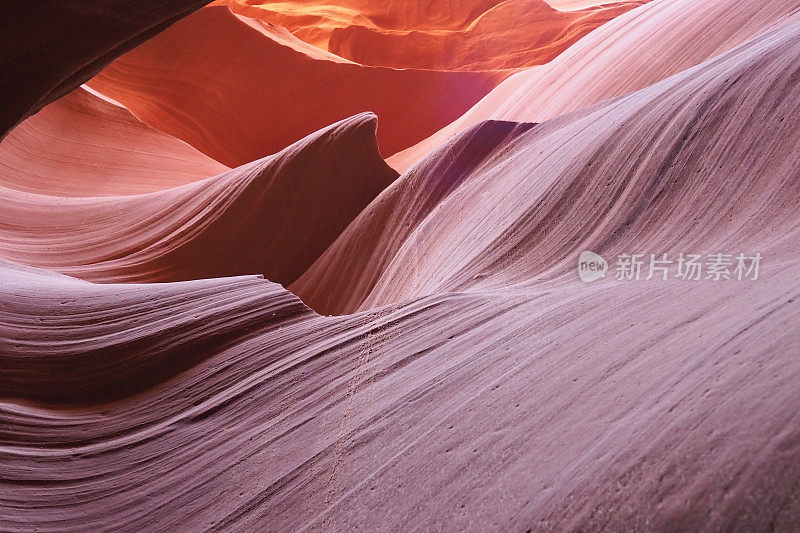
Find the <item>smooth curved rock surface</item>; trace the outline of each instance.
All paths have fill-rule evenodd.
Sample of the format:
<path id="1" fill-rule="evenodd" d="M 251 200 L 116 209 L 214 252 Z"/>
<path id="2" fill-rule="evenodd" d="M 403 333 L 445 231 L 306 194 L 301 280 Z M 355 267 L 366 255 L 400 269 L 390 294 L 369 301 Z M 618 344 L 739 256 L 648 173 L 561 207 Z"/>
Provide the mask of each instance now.
<path id="1" fill-rule="evenodd" d="M 800 140 L 793 116 L 800 110 L 800 87 L 796 83 L 798 23 L 772 30 L 730 52 L 638 92 L 543 123 L 502 149 L 503 158 L 493 158 L 411 226 L 386 225 L 377 238 L 372 233 L 372 216 L 356 220 L 303 278 L 318 278 L 345 289 L 325 296 L 334 302 L 347 298 L 346 312 L 354 310 L 351 283 L 342 286 L 331 273 L 363 272 L 373 290 L 359 307 L 365 309 L 430 294 L 518 283 L 574 268 L 573 256 L 585 249 L 616 256 L 635 234 L 638 248 L 668 251 L 691 249 L 713 254 L 712 247 L 726 241 L 743 243 L 762 230 L 758 213 L 777 209 L 773 195 L 790 204 L 795 194 L 794 173 L 800 162 L 796 149 Z M 429 164 L 441 160 L 457 165 L 447 144 L 396 181 L 384 194 L 401 189 L 405 181 L 435 184 L 441 173 Z M 787 206 L 771 219 L 771 231 L 784 238 L 795 231 L 796 220 Z M 428 200 L 425 186 L 405 186 L 400 206 L 416 206 Z M 384 249 L 389 256 L 378 262 L 371 259 L 353 270 L 348 263 L 365 252 L 379 256 Z M 631 227 L 634 218 L 651 224 Z M 717 218 L 721 212 L 730 214 L 723 223 Z M 313 287 L 298 286 L 300 296 Z M 380 250 L 374 250 L 375 241 L 385 243 Z M 757 159 L 752 147 L 759 146 Z"/>
<path id="2" fill-rule="evenodd" d="M 271 156 L 202 181 L 149 194 L 107 198 L 68 198 L 37 195 L 0 188 L 0 200 L 5 207 L 0 213 L 0 256 L 16 261 L 47 268 L 89 280 L 108 282 L 147 282 L 176 281 L 259 273 L 278 283 L 287 284 L 299 277 L 364 207 L 398 175 L 379 156 L 375 138 L 378 118 L 366 113 L 339 122 Z"/>
<path id="3" fill-rule="evenodd" d="M 615 16 L 649 0 L 626 0 L 598 2 L 582 7 L 584 13 L 562 13 L 541 0 L 465 0 L 391 1 L 339 0 L 332 2 L 283 2 L 267 0 L 218 0 L 212 5 L 227 5 L 235 12 L 286 28 L 300 39 L 322 49 L 337 53 L 352 60 L 371 65 L 410 67 L 397 61 L 428 62 L 434 61 L 467 65 L 475 59 L 470 54 L 491 55 L 498 64 L 505 59 L 519 66 L 528 61 L 540 61 L 558 48 L 557 43 L 571 33 L 585 33 Z M 393 42 L 399 44 L 398 48 L 390 47 Z M 359 42 L 371 49 L 359 47 Z"/>
<path id="4" fill-rule="evenodd" d="M 274 3 L 230 2 L 232 11 L 284 26 L 300 38 L 337 55 L 364 65 L 404 68 L 448 70 L 493 70 L 519 68 L 548 62 L 590 31 L 646 1 L 642 0 L 610 2 L 603 6 L 579 11 L 562 12 L 552 8 L 543 0 L 513 0 L 504 2 L 464 2 L 438 6 L 433 3 L 412 7 L 401 14 L 395 11 L 396 5 L 376 3 L 368 8 L 369 13 L 353 17 L 354 10 L 347 5 Z"/>
<path id="5" fill-rule="evenodd" d="M 181 185 L 219 174 L 230 169 L 199 152 L 187 144 L 141 123 L 125 109 L 82 88 L 79 88 L 50 104 L 15 128 L 0 144 L 0 186 L 21 191 L 58 196 L 107 196 L 139 194 Z"/>
<path id="6" fill-rule="evenodd" d="M 486 121 L 460 134 L 445 146 L 392 184 L 370 203 L 304 275 L 290 286 L 290 290 L 302 297 L 303 301 L 322 314 L 344 314 L 357 310 L 405 242 L 410 241 L 415 245 L 417 227 L 437 210 L 450 194 L 494 162 L 505 161 L 496 155 L 511 149 L 513 140 L 535 125 L 510 122 Z M 418 266 L 418 257 L 405 266 L 411 274 Z"/>
<path id="7" fill-rule="evenodd" d="M 65 404 L 97 404 L 137 394 L 195 365 L 231 341 L 237 341 L 254 331 L 274 329 L 309 311 L 301 302 L 278 285 L 253 276 L 237 278 L 200 280 L 168 284 L 93 284 L 47 271 L 0 260 L 3 323 L 0 350 L 4 371 L 0 381 L 4 396 L 32 401 Z"/>
<path id="8" fill-rule="evenodd" d="M 579 10 L 602 5 L 608 3 L 607 0 L 545 0 L 549 5 L 555 9 L 563 11 Z"/>
<path id="9" fill-rule="evenodd" d="M 225 7 L 211 6 L 197 12 L 118 60 L 89 82 L 91 87 L 120 102 L 145 123 L 187 142 L 204 153 L 229 166 L 237 166 L 273 153 L 317 130 L 348 116 L 367 111 L 376 113 L 382 122 L 378 137 L 382 153 L 388 155 L 414 144 L 460 116 L 508 74 L 501 72 L 450 72 L 419 70 L 399 70 L 358 65 L 341 59 L 322 59 L 308 54 L 307 45 L 285 34 L 278 40 L 273 32 L 263 31 L 255 24 L 236 17 Z"/>
<path id="10" fill-rule="evenodd" d="M 713 38 L 742 39 L 676 73 L 665 68 L 654 83 L 535 123 L 489 120 L 461 129 L 398 178 L 378 155 L 375 114 L 361 114 L 327 127 L 277 153 L 197 183 L 129 197 L 65 198 L 0 188 L 0 529 L 11 531 L 265 531 L 439 530 L 444 531 L 792 531 L 800 521 L 800 172 L 800 23 L 786 3 L 741 3 L 733 14 L 757 7 L 735 32 Z M 589 248 L 610 260 L 621 253 L 761 253 L 763 258 L 758 280 L 605 279 L 584 284 L 574 270 L 580 253 Z M 297 46 L 316 61 L 349 64 L 299 44 L 283 30 L 248 22 L 252 31 Z M 675 18 L 669 34 L 690 33 L 716 1 L 694 5 L 699 16 Z M 281 276 L 318 311 L 348 314 L 324 317 L 274 282 Z M 521 91 L 508 109 L 525 109 L 539 94 Z M 270 281 L 251 275 L 210 279 L 247 270 L 269 271 Z M 132 281 L 101 284 L 65 276 L 64 271 L 98 281 Z"/>
<path id="11" fill-rule="evenodd" d="M 711 0 L 698 3 L 691 0 L 654 0 L 609 22 L 590 34 L 546 65 L 532 68 L 509 77 L 463 116 L 429 138 L 391 157 L 389 163 L 401 172 L 409 168 L 454 134 L 479 122 L 488 119 L 539 122 L 618 96 L 644 88 L 672 75 L 679 73 L 745 42 L 759 33 L 776 25 L 790 23 L 800 17 L 800 3 L 796 0 L 777 0 L 769 3 L 733 0 Z"/>

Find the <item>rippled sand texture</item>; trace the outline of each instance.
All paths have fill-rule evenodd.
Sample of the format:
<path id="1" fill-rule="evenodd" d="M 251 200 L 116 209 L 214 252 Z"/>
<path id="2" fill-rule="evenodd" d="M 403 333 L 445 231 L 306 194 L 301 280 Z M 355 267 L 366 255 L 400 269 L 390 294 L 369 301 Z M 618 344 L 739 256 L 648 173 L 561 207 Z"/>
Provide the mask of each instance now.
<path id="1" fill-rule="evenodd" d="M 343 1 L 335 3 L 216 2 L 177 22 L 130 53 L 121 43 L 148 37 L 198 5 L 115 6 L 87 1 L 70 11 L 77 23 L 102 29 L 51 64 L 20 33 L 4 87 L 20 86 L 28 75 L 31 94 L 5 91 L 0 103 L 11 129 L 0 146 L 0 530 L 455 531 L 792 531 L 800 517 L 800 0 L 654 0 L 648 3 L 441 1 L 422 3 Z M 758 281 L 668 280 L 581 282 L 574 269 L 584 249 L 611 259 L 622 253 L 762 253 Z M 551 35 L 549 19 L 602 21 L 560 50 L 517 41 L 513 35 Z M 492 46 L 503 33 L 532 54 L 506 69 L 515 52 Z M 55 25 L 63 11 L 42 10 L 38 20 Z M 480 53 L 497 59 L 489 68 L 471 68 Z M 450 61 L 446 68 L 420 66 L 438 55 Z M 98 66 L 122 56 L 87 82 Z M 398 70 L 410 58 L 421 65 Z"/>

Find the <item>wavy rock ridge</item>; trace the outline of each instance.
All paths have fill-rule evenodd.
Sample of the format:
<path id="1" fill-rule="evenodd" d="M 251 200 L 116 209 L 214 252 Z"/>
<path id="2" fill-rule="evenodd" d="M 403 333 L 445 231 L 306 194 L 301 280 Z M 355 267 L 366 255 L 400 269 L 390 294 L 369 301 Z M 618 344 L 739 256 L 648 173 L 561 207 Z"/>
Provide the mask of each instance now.
<path id="1" fill-rule="evenodd" d="M 486 119 L 539 122 L 615 97 L 645 88 L 672 75 L 682 72 L 745 42 L 773 25 L 789 23 L 797 17 L 800 4 L 797 0 L 778 0 L 769 4 L 728 0 L 712 0 L 698 4 L 690 0 L 654 0 L 646 5 L 616 18 L 585 37 L 550 63 L 515 74 L 503 82 L 464 115 L 426 140 L 391 157 L 388 162 L 395 168 L 403 172 L 457 132 Z"/>
<path id="2" fill-rule="evenodd" d="M 79 88 L 48 106 L 22 123 L 0 142 L 0 185 L 7 188 L 34 193 L 59 196 L 109 196 L 147 193 L 196 181 L 219 174 L 230 169 L 195 150 L 188 145 L 141 123 L 125 109 L 83 89 Z"/>
<path id="3" fill-rule="evenodd" d="M 363 66 L 337 58 L 310 57 L 306 45 L 285 34 L 277 41 L 275 34 L 237 17 L 224 7 L 212 6 L 199 11 L 115 62 L 88 83 L 92 88 L 122 103 L 144 122 L 187 142 L 202 152 L 230 166 L 238 166 L 275 152 L 307 135 L 345 117 L 368 111 L 379 114 L 382 125 L 378 140 L 383 154 L 391 154 L 431 134 L 463 113 L 508 74 L 500 72 L 460 72 L 405 70 Z"/>
<path id="4" fill-rule="evenodd" d="M 418 6 L 399 11 L 392 3 L 362 3 L 357 5 L 217 2 L 186 19 L 120 59 L 91 81 L 91 86 L 121 102 L 145 123 L 179 138 L 226 165 L 237 166 L 268 155 L 333 122 L 367 110 L 380 115 L 379 145 L 386 156 L 412 146 L 460 116 L 517 68 L 548 62 L 589 31 L 641 4 L 643 0 L 621 1 L 583 11 L 564 13 L 551 8 L 541 0 L 515 0 L 511 2 L 471 2 Z"/>
<path id="5" fill-rule="evenodd" d="M 7 208 L 0 213 L 0 254 L 8 259 L 48 268 L 94 281 L 138 282 L 175 281 L 244 274 L 262 274 L 276 282 L 287 284 L 297 279 L 366 205 L 398 175 L 379 156 L 375 139 L 377 117 L 364 113 L 326 128 L 276 154 L 200 182 L 143 195 L 107 198 L 63 198 L 22 193 L 0 188 L 0 197 Z"/>
<path id="6" fill-rule="evenodd" d="M 284 2 L 248 2 L 230 1 L 229 6 L 235 12 L 286 27 L 301 39 L 347 59 L 366 65 L 400 68 L 451 70 L 493 70 L 524 67 L 548 62 L 590 31 L 647 0 L 613 2 L 583 10 L 565 12 L 554 9 L 542 0 L 514 0 L 503 2 L 427 2 L 417 6 L 412 1 L 400 12 L 397 2 L 357 6 L 359 16 L 353 18 L 353 2 L 318 5 L 311 3 L 296 4 Z"/>
<path id="7" fill-rule="evenodd" d="M 794 3 L 708 1 L 685 15 L 686 0 L 653 0 L 589 34 L 551 63 L 515 75 L 435 142 L 409 152 L 409 169 L 399 176 L 379 157 L 376 115 L 358 114 L 325 127 L 280 151 L 200 181 L 139 195 L 70 198 L 7 187 L 0 189 L 0 462 L 0 530 L 369 530 L 708 530 L 791 531 L 800 520 L 800 364 L 800 20 Z M 581 282 L 574 271 L 578 254 L 588 248 L 610 259 L 621 253 L 761 253 L 764 261 L 757 281 L 663 280 Z M 285 32 L 211 7 L 173 29 L 220 17 L 221 36 L 234 26 L 262 45 L 264 37 L 326 67 L 352 65 Z M 141 48 L 91 82 L 124 92 L 132 114 L 150 124 L 142 112 L 163 77 L 127 74 L 111 79 Z M 648 62 L 619 52 L 649 33 L 676 38 L 713 28 L 713 36 L 687 51 Z M 96 123 L 115 131 L 129 130 L 168 153 L 189 148 L 103 104 Z M 491 2 L 432 2 L 459 22 L 490 7 Z M 578 94 L 593 75 L 599 85 L 577 104 L 534 89 L 564 86 Z M 421 3 L 369 3 L 412 23 Z M 31 126 L 64 110 L 57 105 L 9 136 L 22 139 Z M 219 72 L 187 63 L 199 79 Z M 564 8 L 584 9 L 585 1 L 557 0 Z M 153 104 L 152 116 L 169 123 L 168 113 Z M 260 63 L 244 50 L 236 61 Z M 119 130 L 109 116 L 125 117 Z M 168 171 L 154 156 L 152 169 Z M 233 93 L 218 93 L 227 106 Z M 98 153 L 122 146 L 112 141 Z"/>

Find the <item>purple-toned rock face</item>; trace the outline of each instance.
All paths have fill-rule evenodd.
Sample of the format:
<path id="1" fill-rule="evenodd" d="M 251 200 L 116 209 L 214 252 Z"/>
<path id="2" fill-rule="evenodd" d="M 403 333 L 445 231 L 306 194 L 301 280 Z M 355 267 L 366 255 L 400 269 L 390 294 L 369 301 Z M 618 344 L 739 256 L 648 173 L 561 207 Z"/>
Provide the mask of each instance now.
<path id="1" fill-rule="evenodd" d="M 586 20 L 626 12 L 572 43 L 549 63 L 517 72 L 400 70 L 375 63 L 404 60 L 422 42 L 453 65 L 486 55 L 524 65 L 558 41 L 533 14 L 561 17 L 534 0 L 439 2 L 230 2 L 216 2 L 58 101 L 98 68 L 200 4 L 70 2 L 0 8 L 54 26 L 51 43 L 38 31 L 14 36 L 5 88 L 29 77 L 31 94 L 9 91 L 0 104 L 9 127 L 54 99 L 0 142 L 0 531 L 729 531 L 793 531 L 800 519 L 800 0 L 662 0 L 610 3 L 558 0 L 552 6 Z M 425 102 L 446 102 L 449 93 L 433 91 L 432 80 L 480 79 L 485 99 L 453 123 L 390 160 L 400 175 L 379 156 L 384 117 L 394 133 L 432 118 L 416 116 Z M 287 99 L 297 102 L 298 130 L 283 130 L 284 118 L 262 126 L 275 132 L 269 143 L 333 116 L 324 127 L 261 158 L 230 169 L 219 153 L 245 139 L 241 155 L 262 145 L 249 126 L 275 108 L 290 114 Z M 408 49 L 364 51 L 372 64 L 357 64 L 355 48 L 337 57 L 328 36 L 367 35 Z M 197 70 L 207 59 L 151 61 L 165 42 L 182 55 L 216 47 L 231 65 Z M 393 109 L 388 116 L 341 104 L 349 86 Z M 516 56 L 520 26 L 543 32 L 528 58 Z M 94 29 L 64 41 L 60 21 Z M 383 79 L 410 80 L 388 100 Z M 225 39 L 233 23 L 249 38 L 235 43 Z M 457 43 L 497 45 L 467 54 Z M 253 100 L 253 86 L 282 89 Z M 185 31 L 203 26 L 202 46 Z M 229 110 L 253 110 L 240 123 Z M 499 13 L 527 13 L 525 22 Z M 280 50 L 265 59 L 252 50 Z M 250 67 L 271 63 L 275 72 Z"/>

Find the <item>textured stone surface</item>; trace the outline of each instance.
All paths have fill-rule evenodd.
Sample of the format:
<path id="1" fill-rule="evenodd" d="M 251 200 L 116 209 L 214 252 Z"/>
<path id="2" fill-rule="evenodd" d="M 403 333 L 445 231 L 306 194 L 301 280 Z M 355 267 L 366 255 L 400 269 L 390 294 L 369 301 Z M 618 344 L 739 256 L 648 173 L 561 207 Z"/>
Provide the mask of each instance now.
<path id="1" fill-rule="evenodd" d="M 589 34 L 552 62 L 518 74 L 515 91 L 498 91 L 473 111 L 416 156 L 400 177 L 379 156 L 375 114 L 362 113 L 325 127 L 278 152 L 203 180 L 139 195 L 130 188 L 137 178 L 111 180 L 103 197 L 92 197 L 78 167 L 65 167 L 66 179 L 49 184 L 9 174 L 0 194 L 0 530 L 458 531 L 676 531 L 701 530 L 792 531 L 800 519 L 800 114 L 800 21 L 791 2 L 652 1 Z M 575 272 L 579 255 L 587 249 L 612 261 L 624 253 L 760 253 L 763 257 L 758 280 L 604 279 L 584 284 Z M 130 116 L 109 108 L 93 120 L 114 132 L 96 153 L 120 150 L 128 130 L 141 146 L 161 146 L 147 161 L 154 173 L 181 171 L 182 163 L 161 161 L 172 149 L 195 162 L 216 163 Z M 629 44 L 672 41 L 712 30 L 709 39 L 648 60 L 619 55 Z M 63 146 L 39 147 L 24 124 L 12 136 L 34 153 L 64 154 Z M 350 65 L 306 43 L 306 58 Z M 30 156 L 28 161 L 57 173 L 57 165 Z M 273 28 L 270 33 L 297 45 L 297 38 Z M 72 139 L 87 140 L 82 120 Z M 38 119 L 63 111 L 64 99 Z"/>

